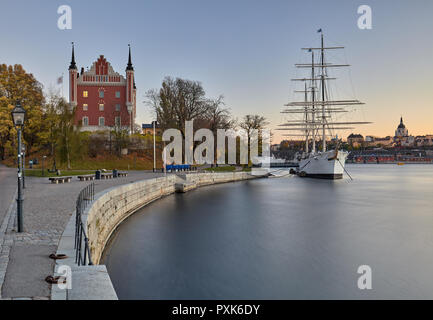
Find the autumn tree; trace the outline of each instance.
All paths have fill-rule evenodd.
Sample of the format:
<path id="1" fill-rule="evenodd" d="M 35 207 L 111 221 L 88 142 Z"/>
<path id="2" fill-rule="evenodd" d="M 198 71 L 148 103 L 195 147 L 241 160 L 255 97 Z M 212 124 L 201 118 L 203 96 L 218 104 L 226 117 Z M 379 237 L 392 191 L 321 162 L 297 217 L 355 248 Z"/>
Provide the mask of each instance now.
<path id="1" fill-rule="evenodd" d="M 28 153 L 34 147 L 39 147 L 41 143 L 43 132 L 43 112 L 42 107 L 44 103 L 44 97 L 42 89 L 42 85 L 38 82 L 32 74 L 26 72 L 21 65 L 17 64 L 13 66 L 4 64 L 0 64 L 0 140 L 1 144 L 0 149 L 0 157 L 5 158 L 5 150 L 11 147 L 15 144 L 15 134 L 12 129 L 12 119 L 8 120 L 11 111 L 17 100 L 20 100 L 21 104 L 26 111 L 26 119 L 23 133 L 24 143 L 26 143 Z"/>

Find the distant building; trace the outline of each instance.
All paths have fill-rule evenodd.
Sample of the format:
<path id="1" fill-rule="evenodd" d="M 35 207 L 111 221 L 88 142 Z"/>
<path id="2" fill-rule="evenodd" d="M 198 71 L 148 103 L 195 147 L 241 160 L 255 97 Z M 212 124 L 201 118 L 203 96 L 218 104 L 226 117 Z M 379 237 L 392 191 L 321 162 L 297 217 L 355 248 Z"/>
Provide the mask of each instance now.
<path id="1" fill-rule="evenodd" d="M 83 67 L 78 73 L 74 52 L 74 45 L 72 48 L 72 57 L 69 69 L 69 101 L 71 106 L 76 108 L 75 117 L 75 125 L 81 124 L 81 131 L 89 131 L 104 130 L 114 127 L 122 127 L 131 131 L 133 130 L 133 126 L 136 115 L 136 88 L 134 78 L 134 70 L 131 60 L 131 52 L 129 48 L 129 54 L 128 61 L 124 76 L 114 71 L 110 63 L 101 54 L 88 71 L 84 71 Z"/>
<path id="2" fill-rule="evenodd" d="M 347 142 L 350 146 L 354 147 L 358 147 L 363 145 L 364 141 L 364 137 L 360 134 L 356 134 L 352 133 L 347 137 Z"/>
<path id="3" fill-rule="evenodd" d="M 142 124 L 142 133 L 146 135 L 146 134 L 153 135 L 154 133 L 154 122 L 156 123 L 155 128 L 155 134 L 159 136 L 163 135 L 162 134 L 162 129 L 161 129 L 159 124 L 155 121 L 151 121 L 153 122 L 149 124 Z"/>
<path id="4" fill-rule="evenodd" d="M 400 123 L 395 131 L 395 135 L 394 140 L 396 146 L 410 147 L 415 145 L 415 137 L 409 135 L 408 130 L 404 124 L 401 116 Z"/>
<path id="5" fill-rule="evenodd" d="M 279 151 L 280 149 L 280 144 L 274 144 L 270 146 L 270 151 Z"/>
<path id="6" fill-rule="evenodd" d="M 407 137 L 408 135 L 408 131 L 403 122 L 402 116 L 400 122 L 400 123 L 397 128 L 395 132 L 395 137 L 400 138 Z"/>
<path id="7" fill-rule="evenodd" d="M 368 147 L 387 147 L 392 146 L 392 145 L 394 142 L 393 138 L 390 136 L 384 137 L 366 136 L 365 141 L 365 146 Z"/>
<path id="8" fill-rule="evenodd" d="M 423 136 L 416 136 L 415 139 L 415 145 L 418 147 L 428 147 L 433 146 L 433 135 L 427 135 Z"/>

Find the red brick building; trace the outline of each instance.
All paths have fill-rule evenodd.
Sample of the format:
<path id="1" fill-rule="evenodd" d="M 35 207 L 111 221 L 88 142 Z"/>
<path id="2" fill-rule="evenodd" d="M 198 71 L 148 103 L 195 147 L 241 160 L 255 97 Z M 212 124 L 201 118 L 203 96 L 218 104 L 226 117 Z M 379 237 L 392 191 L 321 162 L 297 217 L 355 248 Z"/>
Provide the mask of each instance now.
<path id="1" fill-rule="evenodd" d="M 76 108 L 75 119 L 76 125 L 81 124 L 81 131 L 89 131 L 106 130 L 115 127 L 127 128 L 131 131 L 135 122 L 136 112 L 136 88 L 134 78 L 134 70 L 131 60 L 131 51 L 129 47 L 129 54 L 125 77 L 119 73 L 115 72 L 109 62 L 101 55 L 92 65 L 90 69 L 86 71 L 82 67 L 80 74 L 78 72 L 75 60 L 74 49 L 74 44 L 72 47 L 72 57 L 69 69 L 69 98 L 71 106 Z"/>

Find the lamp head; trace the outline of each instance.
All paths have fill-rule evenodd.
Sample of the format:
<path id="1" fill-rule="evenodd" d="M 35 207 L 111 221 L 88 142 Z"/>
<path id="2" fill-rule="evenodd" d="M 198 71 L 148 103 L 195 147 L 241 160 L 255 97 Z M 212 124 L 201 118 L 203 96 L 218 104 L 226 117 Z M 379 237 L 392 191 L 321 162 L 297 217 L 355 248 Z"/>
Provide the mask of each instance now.
<path id="1" fill-rule="evenodd" d="M 20 101 L 18 100 L 16 103 L 15 107 L 11 112 L 14 125 L 16 126 L 14 127 L 22 127 L 24 124 L 26 111 L 25 110 L 21 105 Z"/>

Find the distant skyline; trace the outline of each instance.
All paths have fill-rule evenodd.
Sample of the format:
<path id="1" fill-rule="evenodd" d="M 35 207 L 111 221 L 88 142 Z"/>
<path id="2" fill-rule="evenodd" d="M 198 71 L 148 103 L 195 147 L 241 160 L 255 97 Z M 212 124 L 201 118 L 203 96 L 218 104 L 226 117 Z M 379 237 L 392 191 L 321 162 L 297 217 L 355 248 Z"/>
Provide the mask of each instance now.
<path id="1" fill-rule="evenodd" d="M 431 35 L 433 28 L 433 0 L 397 1 L 386 0 L 276 1 L 202 1 L 196 0 L 142 1 L 37 1 L 3 0 L 0 24 L 1 47 L 0 63 L 20 64 L 43 84 L 46 91 L 51 87 L 61 90 L 55 81 L 64 73 L 63 95 L 68 98 L 67 69 L 70 61 L 71 41 L 75 42 L 77 67 L 89 67 L 102 53 L 117 72 L 123 74 L 127 63 L 128 42 L 131 44 L 137 89 L 137 124 L 148 123 L 154 119 L 144 102 L 146 90 L 159 88 L 165 76 L 180 77 L 201 82 L 209 97 L 223 96 L 234 117 L 240 118 L 246 114 L 260 114 L 268 118 L 272 130 L 284 121 L 280 112 L 289 99 L 297 99 L 291 92 L 293 85 L 289 79 L 296 76 L 294 64 L 305 60 L 301 47 L 317 45 L 320 40 L 316 29 L 323 28 L 327 43 L 346 46 L 344 53 L 331 57 L 346 60 L 351 65 L 349 77 L 344 73 L 341 93 L 367 103 L 356 112 L 357 120 L 375 123 L 340 133 L 345 139 L 350 132 L 378 136 L 393 136 L 402 115 L 410 135 L 433 134 L 433 92 L 431 76 L 433 69 L 433 41 Z M 57 25 L 57 7 L 68 4 L 72 9 L 72 30 L 58 30 Z M 369 5 L 372 9 L 374 27 L 370 30 L 360 30 L 357 26 L 359 5 Z M 274 142 L 279 141 L 280 132 L 276 132 Z"/>

